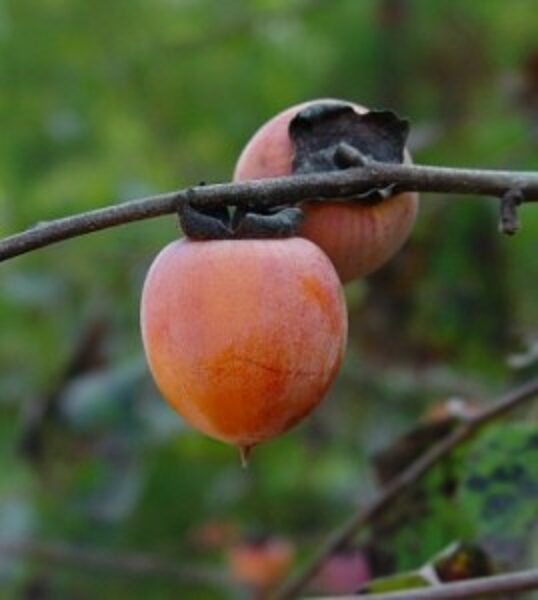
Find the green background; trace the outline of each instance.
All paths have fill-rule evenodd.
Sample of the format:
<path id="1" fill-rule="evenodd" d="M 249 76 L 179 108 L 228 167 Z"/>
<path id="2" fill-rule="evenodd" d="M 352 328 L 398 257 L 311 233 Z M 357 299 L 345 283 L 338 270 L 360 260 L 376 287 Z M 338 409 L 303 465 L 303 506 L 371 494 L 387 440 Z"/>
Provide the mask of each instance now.
<path id="1" fill-rule="evenodd" d="M 244 536 L 256 531 L 293 540 L 300 556 L 309 551 L 376 489 L 369 456 L 408 429 L 433 406 L 453 396 L 486 401 L 511 384 L 537 373 L 538 319 L 538 210 L 531 205 L 521 209 L 522 231 L 513 239 L 497 234 L 498 205 L 494 199 L 423 194 L 419 219 L 409 243 L 393 261 L 373 276 L 347 287 L 351 334 L 345 366 L 323 406 L 298 429 L 256 450 L 247 472 L 240 469 L 235 451 L 188 429 L 164 403 L 148 377 L 139 337 L 138 306 L 143 277 L 156 252 L 178 234 L 173 216 L 119 227 L 41 250 L 0 265 L 0 543 L 36 539 L 106 550 L 115 556 L 137 551 L 218 572 L 227 571 L 227 549 L 201 549 L 193 532 L 211 521 L 230 523 Z M 412 121 L 411 147 L 416 163 L 529 170 L 538 168 L 538 24 L 535 0 L 316 0 L 0 0 L 0 235 L 5 236 L 39 222 L 133 198 L 196 184 L 229 180 L 241 148 L 259 125 L 286 106 L 317 97 L 340 97 L 374 108 L 391 108 Z M 237 598 L 244 592 L 163 578 L 137 578 L 113 571 L 97 577 L 83 569 L 26 560 L 6 552 L 0 562 L 1 598 Z M 446 537 L 428 544 L 437 552 L 447 543 Z M 400 566 L 418 567 L 408 556 Z"/>

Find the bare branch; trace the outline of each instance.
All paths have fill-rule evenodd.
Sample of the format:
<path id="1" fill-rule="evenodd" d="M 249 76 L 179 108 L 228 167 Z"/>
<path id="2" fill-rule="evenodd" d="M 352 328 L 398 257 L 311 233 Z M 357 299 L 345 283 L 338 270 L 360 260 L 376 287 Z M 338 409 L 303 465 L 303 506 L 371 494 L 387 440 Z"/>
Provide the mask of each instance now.
<path id="1" fill-rule="evenodd" d="M 363 510 L 359 512 L 331 535 L 297 576 L 289 581 L 274 598 L 279 600 L 289 600 L 296 597 L 318 572 L 331 555 L 349 543 L 353 538 L 407 491 L 428 471 L 448 455 L 459 445 L 492 421 L 521 406 L 538 394 L 538 379 L 534 379 L 522 386 L 508 393 L 497 401 L 490 407 L 472 417 L 439 442 L 384 487 L 379 497 Z"/>
<path id="2" fill-rule="evenodd" d="M 434 587 L 379 594 L 366 595 L 364 600 L 452 600 L 475 599 L 478 595 L 480 598 L 487 597 L 496 597 L 509 593 L 512 599 L 512 594 L 525 592 L 538 589 L 538 569 L 474 579 L 441 585 Z M 340 596 L 336 599 L 321 598 L 317 600 L 356 600 L 362 596 Z"/>
<path id="3" fill-rule="evenodd" d="M 92 571 L 106 571 L 116 575 L 146 577 L 166 577 L 181 582 L 216 587 L 220 589 L 224 587 L 233 587 L 233 583 L 226 574 L 219 571 L 198 566 L 184 565 L 145 554 L 114 554 L 100 550 L 91 550 L 61 543 L 53 543 L 33 541 L 0 543 L 0 556 L 26 558 L 30 560 L 52 563 L 62 566 L 72 566 Z"/>
<path id="4" fill-rule="evenodd" d="M 525 202 L 538 201 L 538 173 L 463 169 L 439 167 L 369 163 L 362 167 L 335 172 L 286 177 L 253 181 L 199 186 L 178 191 L 131 201 L 84 213 L 42 223 L 26 231 L 6 238 L 0 242 L 0 261 L 8 259 L 57 242 L 100 230 L 135 221 L 152 218 L 177 211 L 182 203 L 189 201 L 195 206 L 220 206 L 231 205 L 247 207 L 267 207 L 310 200 L 319 201 L 334 199 L 351 200 L 365 191 L 395 184 L 399 191 L 415 191 L 462 194 L 477 194 L 494 196 L 500 198 L 510 191 L 516 189 L 520 191 Z"/>

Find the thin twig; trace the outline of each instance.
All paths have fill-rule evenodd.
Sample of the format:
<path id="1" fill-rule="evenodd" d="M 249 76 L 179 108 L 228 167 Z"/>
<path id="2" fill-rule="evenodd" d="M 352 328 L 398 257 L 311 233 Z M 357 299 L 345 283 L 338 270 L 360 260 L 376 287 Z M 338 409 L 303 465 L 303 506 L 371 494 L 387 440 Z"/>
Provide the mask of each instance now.
<path id="1" fill-rule="evenodd" d="M 468 580 L 427 588 L 361 596 L 338 596 L 338 598 L 320 598 L 316 600 L 356 600 L 363 597 L 367 600 L 459 600 L 501 596 L 509 593 L 512 599 L 512 594 L 526 592 L 538 589 L 538 569 Z"/>
<path id="2" fill-rule="evenodd" d="M 327 173 L 321 173 L 244 182 L 204 185 L 127 202 L 80 214 L 42 223 L 26 231 L 6 238 L 0 242 L 0 261 L 8 259 L 57 242 L 96 231 L 135 221 L 152 218 L 177 211 L 182 203 L 190 202 L 195 206 L 223 206 L 228 205 L 266 207 L 311 200 L 320 201 L 334 199 L 349 200 L 366 191 L 375 188 L 379 189 L 394 184 L 399 191 L 417 191 L 462 194 L 477 194 L 503 197 L 508 191 L 516 189 L 520 190 L 525 202 L 538 201 L 538 174 L 529 172 L 519 172 L 447 168 L 443 167 L 417 166 L 370 163 L 362 167 Z"/>
<path id="3" fill-rule="evenodd" d="M 54 543 L 34 541 L 24 541 L 20 542 L 9 542 L 0 544 L 0 556 L 9 557 L 21 557 L 31 560 L 56 564 L 62 566 L 72 566 L 91 571 L 106 571 L 116 575 L 146 577 L 163 577 L 186 583 L 216 587 L 220 589 L 233 587 L 233 583 L 225 573 L 212 569 L 189 565 L 179 565 L 179 563 L 161 559 L 151 555 L 143 554 L 114 554 L 100 550 L 91 550 L 61 543 Z"/>
<path id="4" fill-rule="evenodd" d="M 332 534 L 300 572 L 277 592 L 273 598 L 280 600 L 295 599 L 317 573 L 331 555 L 346 545 L 364 528 L 390 507 L 392 503 L 413 486 L 424 474 L 448 455 L 459 445 L 492 421 L 512 411 L 538 394 L 538 379 L 534 379 L 502 397 L 490 407 L 470 418 L 414 462 L 405 470 L 384 487 L 379 497 Z"/>

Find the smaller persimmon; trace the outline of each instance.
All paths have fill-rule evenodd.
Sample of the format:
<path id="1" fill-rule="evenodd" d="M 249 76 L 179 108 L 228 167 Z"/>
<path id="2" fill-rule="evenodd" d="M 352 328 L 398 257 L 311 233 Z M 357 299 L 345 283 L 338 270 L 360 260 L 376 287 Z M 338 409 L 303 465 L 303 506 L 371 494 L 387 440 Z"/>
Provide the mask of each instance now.
<path id="1" fill-rule="evenodd" d="M 235 522 L 223 519 L 216 519 L 205 522 L 192 530 L 189 537 L 193 545 L 198 548 L 206 551 L 221 550 L 227 547 L 238 539 L 239 535 L 239 529 Z"/>
<path id="2" fill-rule="evenodd" d="M 245 540 L 238 543 L 231 548 L 228 555 L 231 574 L 236 581 L 242 584 L 253 588 L 261 592 L 266 591 L 272 587 L 284 576 L 291 566 L 295 555 L 294 546 L 287 540 L 275 537 L 251 541 Z"/>
<path id="3" fill-rule="evenodd" d="M 399 250 L 408 237 L 416 218 L 418 207 L 418 197 L 416 193 L 406 192 L 390 195 L 382 201 L 345 203 L 341 202 L 305 203 L 303 207 L 305 218 L 299 233 L 322 248 L 332 261 L 343 283 L 368 274 L 379 268 Z M 332 99 L 320 99 L 296 105 L 281 112 L 262 125 L 246 144 L 235 166 L 234 181 L 286 176 L 296 172 L 297 147 L 291 131 L 298 117 L 304 121 L 303 129 L 313 142 L 312 146 L 317 151 L 324 150 L 323 144 L 336 142 L 341 134 L 343 141 L 348 132 L 346 124 L 355 125 L 361 117 L 375 114 L 359 104 Z M 360 134 L 354 134 L 354 141 L 364 145 L 369 151 L 375 149 L 385 158 L 390 155 L 390 161 L 411 163 L 410 154 L 401 145 L 400 132 L 408 126 L 393 114 L 385 111 L 375 111 L 379 118 L 371 129 L 360 123 Z M 314 160 L 299 172 L 325 171 L 328 163 L 326 154 L 323 161 Z M 395 137 L 393 145 L 391 138 L 393 131 L 380 133 L 379 125 L 384 117 L 394 130 Z M 320 134 L 315 132 L 320 123 L 329 124 Z M 339 164 L 331 164 L 331 169 L 342 168 Z M 338 121 L 343 116 L 347 121 L 345 125 Z M 390 152 L 384 146 L 391 143 Z"/>
<path id="4" fill-rule="evenodd" d="M 284 239 L 252 239 L 195 241 L 188 239 L 173 242 L 163 249 L 150 268 L 144 284 L 141 303 L 141 326 L 144 347 L 152 374 L 163 396 L 191 425 L 212 437 L 235 445 L 245 454 L 252 446 L 285 432 L 300 421 L 318 405 L 336 376 L 342 359 L 347 333 L 346 307 L 338 277 L 330 261 L 316 245 L 302 238 L 291 237 Z"/>

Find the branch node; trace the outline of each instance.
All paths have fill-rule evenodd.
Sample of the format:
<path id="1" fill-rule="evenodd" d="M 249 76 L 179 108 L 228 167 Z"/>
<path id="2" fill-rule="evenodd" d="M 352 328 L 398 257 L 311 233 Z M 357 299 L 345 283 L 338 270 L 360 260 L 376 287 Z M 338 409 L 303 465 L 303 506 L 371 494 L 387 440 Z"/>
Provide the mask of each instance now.
<path id="1" fill-rule="evenodd" d="M 337 166 L 343 169 L 354 167 L 362 167 L 367 165 L 371 160 L 371 159 L 349 143 L 342 141 L 337 146 L 334 153 L 334 161 Z"/>
<path id="2" fill-rule="evenodd" d="M 499 231 L 504 234 L 509 235 L 513 235 L 520 229 L 520 224 L 517 212 L 517 207 L 523 202 L 524 198 L 521 189 L 515 188 L 507 191 L 500 199 L 500 208 Z"/>

